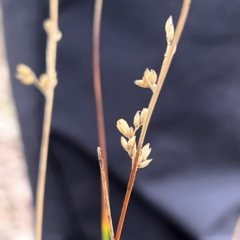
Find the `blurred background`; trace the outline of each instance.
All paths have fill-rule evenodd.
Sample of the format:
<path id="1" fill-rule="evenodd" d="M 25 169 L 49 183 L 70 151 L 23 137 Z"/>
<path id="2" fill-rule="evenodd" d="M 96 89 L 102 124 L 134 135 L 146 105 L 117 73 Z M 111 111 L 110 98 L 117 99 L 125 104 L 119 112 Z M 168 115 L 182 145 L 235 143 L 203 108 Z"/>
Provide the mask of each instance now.
<path id="1" fill-rule="evenodd" d="M 9 80 L 8 70 L 4 46 L 4 40 L 2 24 L 2 15 L 0 15 L 0 240 L 32 240 L 32 220 L 31 216 L 32 210 L 31 195 L 27 178 L 27 172 L 24 159 L 20 137 L 20 133 L 13 101 L 11 93 L 11 88 Z"/>

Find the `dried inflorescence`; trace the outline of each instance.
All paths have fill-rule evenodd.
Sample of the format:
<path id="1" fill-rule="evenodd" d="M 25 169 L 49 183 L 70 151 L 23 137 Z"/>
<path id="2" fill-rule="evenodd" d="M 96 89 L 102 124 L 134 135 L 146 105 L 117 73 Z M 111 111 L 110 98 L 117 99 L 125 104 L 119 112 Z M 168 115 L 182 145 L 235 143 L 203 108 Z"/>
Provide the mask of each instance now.
<path id="1" fill-rule="evenodd" d="M 121 136 L 121 144 L 124 149 L 128 154 L 132 160 L 132 167 L 136 156 L 137 150 L 136 137 L 136 133 L 137 131 L 144 123 L 148 110 L 147 108 L 143 108 L 143 110 L 136 113 L 133 121 L 134 127 L 129 127 L 128 123 L 123 119 L 118 120 L 117 122 L 117 126 L 118 130 L 126 137 Z M 141 150 L 139 154 L 139 158 L 138 161 L 139 163 L 138 168 L 143 168 L 147 166 L 152 160 L 153 159 L 147 159 L 151 151 L 151 148 L 149 148 L 150 144 L 148 142 Z"/>
<path id="2" fill-rule="evenodd" d="M 151 151 L 150 145 L 149 143 L 142 147 L 138 155 L 138 159 L 135 159 L 137 154 L 136 132 L 144 123 L 144 121 L 148 113 L 148 109 L 144 108 L 141 112 L 139 111 L 135 114 L 133 123 L 135 127 L 129 127 L 128 123 L 123 119 L 117 120 L 117 128 L 123 135 L 121 138 L 121 144 L 124 149 L 128 154 L 132 160 L 132 168 L 135 160 L 136 160 L 138 165 L 136 166 L 139 168 L 143 168 L 149 165 L 152 159 L 147 159 Z M 138 80 L 134 82 L 137 86 L 144 88 L 150 88 L 154 94 L 157 84 L 157 75 L 155 71 L 147 68 L 144 73 L 142 79 Z M 165 56 L 165 60 L 171 47 L 174 36 L 174 27 L 171 15 L 166 22 L 165 26 L 167 45 Z"/>
<path id="3" fill-rule="evenodd" d="M 140 87 L 145 88 L 149 88 L 154 92 L 156 85 L 157 79 L 157 75 L 155 71 L 153 70 L 149 70 L 148 67 L 145 71 L 143 76 L 141 80 L 137 80 L 133 82 Z"/>

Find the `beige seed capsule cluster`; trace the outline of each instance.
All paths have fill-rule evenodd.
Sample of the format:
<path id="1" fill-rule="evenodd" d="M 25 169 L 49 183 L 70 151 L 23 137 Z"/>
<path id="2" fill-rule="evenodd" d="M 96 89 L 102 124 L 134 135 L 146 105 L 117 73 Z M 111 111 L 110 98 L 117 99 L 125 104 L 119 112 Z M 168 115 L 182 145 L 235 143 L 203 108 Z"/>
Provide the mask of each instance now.
<path id="1" fill-rule="evenodd" d="M 136 133 L 137 131 L 144 123 L 148 110 L 149 109 L 145 108 L 144 107 L 142 111 L 137 111 L 137 112 L 134 117 L 133 123 L 134 127 L 129 127 L 128 123 L 123 119 L 118 120 L 117 122 L 117 126 L 118 130 L 124 135 L 121 138 L 121 144 L 124 149 L 128 154 L 130 157 L 132 161 L 132 167 L 136 156 L 137 150 L 136 137 Z M 150 144 L 148 143 L 141 149 L 138 162 L 139 162 L 138 168 L 143 168 L 147 166 L 153 160 L 151 159 L 147 159 L 151 151 Z"/>

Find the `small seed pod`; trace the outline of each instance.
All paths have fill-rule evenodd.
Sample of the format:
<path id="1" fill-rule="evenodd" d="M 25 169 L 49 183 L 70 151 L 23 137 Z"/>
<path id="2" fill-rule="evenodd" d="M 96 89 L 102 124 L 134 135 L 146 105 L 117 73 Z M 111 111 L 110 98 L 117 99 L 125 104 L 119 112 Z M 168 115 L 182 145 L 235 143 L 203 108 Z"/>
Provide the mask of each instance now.
<path id="1" fill-rule="evenodd" d="M 125 137 L 129 138 L 129 133 L 130 129 L 128 123 L 123 119 L 119 119 L 121 120 L 118 120 L 116 125 L 118 129 Z"/>

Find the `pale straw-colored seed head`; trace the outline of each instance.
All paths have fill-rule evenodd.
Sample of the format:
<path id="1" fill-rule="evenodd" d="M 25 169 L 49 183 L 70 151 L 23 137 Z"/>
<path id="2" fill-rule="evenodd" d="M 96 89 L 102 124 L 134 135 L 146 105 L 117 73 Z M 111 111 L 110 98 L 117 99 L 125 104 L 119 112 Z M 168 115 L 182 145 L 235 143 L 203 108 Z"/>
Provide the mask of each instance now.
<path id="1" fill-rule="evenodd" d="M 144 161 L 143 160 L 140 164 L 139 162 L 138 168 L 144 168 L 148 166 L 152 161 L 152 159 L 149 159 Z"/>
<path id="2" fill-rule="evenodd" d="M 144 122 L 148 112 L 148 109 L 147 108 L 143 108 L 142 112 L 141 110 L 140 119 L 141 125 L 145 123 Z"/>
<path id="3" fill-rule="evenodd" d="M 132 139 L 131 137 L 127 143 L 127 147 L 130 151 L 132 149 L 136 141 L 136 136 L 133 136 Z"/>
<path id="4" fill-rule="evenodd" d="M 137 129 L 141 126 L 140 111 L 137 111 L 137 112 L 134 117 L 134 123 L 135 129 Z"/>
<path id="5" fill-rule="evenodd" d="M 142 76 L 142 80 L 136 80 L 134 83 L 139 86 L 143 88 L 154 88 L 155 86 L 155 84 L 157 80 L 157 75 L 155 71 L 154 70 L 150 70 L 147 68 L 144 73 L 143 78 Z"/>
<path id="6" fill-rule="evenodd" d="M 31 68 L 23 64 L 19 64 L 18 66 L 17 64 L 17 73 L 16 78 L 20 80 L 23 84 L 29 85 L 33 84 L 36 79 L 36 77 L 34 73 L 31 69 Z"/>
<path id="7" fill-rule="evenodd" d="M 157 75 L 155 71 L 154 70 L 150 70 L 147 68 L 144 73 L 143 78 L 144 79 L 142 79 L 144 83 L 148 85 L 149 87 L 156 83 L 157 79 Z"/>
<path id="8" fill-rule="evenodd" d="M 118 120 L 116 125 L 118 129 L 125 137 L 129 138 L 129 133 L 130 129 L 128 124 L 124 119 L 120 119 Z"/>
<path id="9" fill-rule="evenodd" d="M 167 44 L 170 45 L 171 45 L 172 42 L 174 37 L 174 26 L 172 18 L 172 16 L 170 16 L 166 22 L 165 27 L 166 34 Z"/>
<path id="10" fill-rule="evenodd" d="M 123 148 L 127 151 L 128 151 L 128 143 L 126 139 L 122 136 L 121 137 L 121 144 Z"/>

